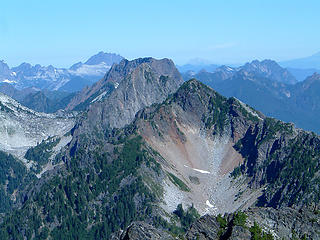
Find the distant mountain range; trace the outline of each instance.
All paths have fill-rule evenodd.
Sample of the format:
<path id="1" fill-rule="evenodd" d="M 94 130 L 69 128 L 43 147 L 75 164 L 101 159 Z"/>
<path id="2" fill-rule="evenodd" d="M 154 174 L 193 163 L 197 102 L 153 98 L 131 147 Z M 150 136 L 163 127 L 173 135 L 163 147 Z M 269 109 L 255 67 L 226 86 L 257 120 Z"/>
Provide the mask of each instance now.
<path id="1" fill-rule="evenodd" d="M 198 79 L 227 97 L 235 97 L 261 111 L 267 115 L 278 118 L 284 121 L 295 123 L 299 127 L 320 133 L 319 121 L 320 117 L 319 85 L 319 74 L 315 73 L 302 82 L 297 82 L 291 73 L 286 69 L 280 67 L 276 62 L 270 60 L 258 61 L 256 60 L 238 68 L 233 68 L 225 66 L 219 67 L 213 72 L 200 71 L 196 74 L 189 72 L 182 74 L 185 80 L 192 78 Z"/>
<path id="2" fill-rule="evenodd" d="M 23 105 L 35 111 L 39 112 L 50 113 L 54 113 L 60 109 L 64 109 L 75 95 L 76 93 L 72 93 L 64 91 L 52 91 L 45 89 L 41 90 L 37 88 L 32 87 L 26 88 L 19 90 L 12 85 L 8 83 L 2 83 L 0 86 L 0 92 L 5 94 L 10 97 L 14 99 Z"/>
<path id="3" fill-rule="evenodd" d="M 320 52 L 317 53 L 307 57 L 301 58 L 285 61 L 279 62 L 280 65 L 284 67 L 294 68 L 301 69 L 320 69 Z"/>
<path id="4" fill-rule="evenodd" d="M 23 63 L 16 67 L 10 68 L 4 61 L 0 61 L 0 83 L 7 83 L 12 84 L 15 88 L 20 89 L 35 87 L 40 89 L 55 90 L 70 92 L 80 91 L 84 86 L 90 86 L 95 82 L 101 79 L 114 63 L 118 63 L 124 58 L 119 55 L 110 53 L 99 52 L 99 53 L 91 57 L 84 63 L 80 62 L 73 65 L 68 69 L 60 68 L 56 68 L 51 65 L 46 67 L 38 64 L 34 66 L 28 63 Z"/>
<path id="5" fill-rule="evenodd" d="M 183 65 L 180 65 L 182 66 L 177 65 L 177 69 L 182 73 L 189 71 L 198 72 L 204 70 L 210 72 L 212 72 L 220 66 L 221 65 L 211 64 L 187 64 Z"/>
<path id="6" fill-rule="evenodd" d="M 277 63 L 281 66 L 285 68 L 294 76 L 297 81 L 301 81 L 305 80 L 309 76 L 316 72 L 320 74 L 320 52 L 308 57 L 302 58 L 286 61 L 284 61 Z M 221 65 L 215 64 L 209 64 L 208 62 L 198 61 L 193 61 L 188 64 L 177 66 L 178 70 L 182 73 L 190 72 L 194 74 L 198 73 L 200 71 L 213 72 Z M 235 67 L 234 64 L 230 66 Z M 235 66 L 238 67 L 238 65 Z"/>

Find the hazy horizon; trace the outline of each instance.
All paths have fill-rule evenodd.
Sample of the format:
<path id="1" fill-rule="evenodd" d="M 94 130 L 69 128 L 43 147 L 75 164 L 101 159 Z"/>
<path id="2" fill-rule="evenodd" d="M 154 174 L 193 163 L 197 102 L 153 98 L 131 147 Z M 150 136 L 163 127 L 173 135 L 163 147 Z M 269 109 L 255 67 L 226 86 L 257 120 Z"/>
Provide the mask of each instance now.
<path id="1" fill-rule="evenodd" d="M 137 1 L 108 2 L 104 1 L 63 1 L 59 0 L 52 3 L 35 0 L 29 2 L 14 0 L 2 2 L 2 10 L 0 14 L 0 57 L 11 67 L 16 66 L 23 62 L 67 68 L 79 61 L 83 62 L 100 51 L 117 53 L 128 59 L 149 56 L 160 58 L 166 57 L 173 59 L 176 64 L 181 65 L 188 63 L 193 59 L 201 59 L 214 64 L 242 64 L 248 61 L 267 59 L 282 61 L 310 56 L 320 51 L 319 45 L 320 39 L 320 34 L 316 31 L 320 18 L 317 12 L 320 2 L 316 1 L 253 1 L 245 0 L 240 2 L 235 0 L 226 3 L 215 1 L 163 1 L 159 2 Z"/>

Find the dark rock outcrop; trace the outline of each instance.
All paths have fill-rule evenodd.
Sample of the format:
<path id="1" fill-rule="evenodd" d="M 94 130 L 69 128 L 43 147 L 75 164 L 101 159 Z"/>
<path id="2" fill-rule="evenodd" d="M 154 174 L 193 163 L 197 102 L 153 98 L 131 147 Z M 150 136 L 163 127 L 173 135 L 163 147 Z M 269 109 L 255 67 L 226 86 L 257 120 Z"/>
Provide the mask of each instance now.
<path id="1" fill-rule="evenodd" d="M 202 217 L 192 225 L 186 234 L 186 239 L 190 240 L 197 239 L 202 240 L 209 239 L 207 240 L 219 239 L 219 230 L 220 226 L 215 217 L 209 216 L 210 215 L 206 215 Z"/>
<path id="2" fill-rule="evenodd" d="M 111 237 L 111 240 L 163 240 L 173 240 L 174 238 L 166 232 L 162 230 L 160 230 L 156 228 L 151 225 L 144 222 L 134 222 L 119 236 L 115 235 Z"/>
<path id="3" fill-rule="evenodd" d="M 197 220 L 190 228 L 185 235 L 186 239 L 191 240 L 195 239 L 208 240 L 218 239 L 241 240 L 252 239 L 253 233 L 268 234 L 274 238 L 272 239 L 303 239 L 301 238 L 310 239 L 320 239 L 320 218 L 319 214 L 305 209 L 300 211 L 290 208 L 272 209 L 274 208 L 253 208 L 244 212 L 246 219 L 244 225 L 238 225 L 234 223 L 234 215 L 230 214 L 223 217 L 226 222 L 227 228 L 223 228 L 217 221 L 217 217 L 206 215 Z M 254 223 L 260 230 L 254 229 Z"/>

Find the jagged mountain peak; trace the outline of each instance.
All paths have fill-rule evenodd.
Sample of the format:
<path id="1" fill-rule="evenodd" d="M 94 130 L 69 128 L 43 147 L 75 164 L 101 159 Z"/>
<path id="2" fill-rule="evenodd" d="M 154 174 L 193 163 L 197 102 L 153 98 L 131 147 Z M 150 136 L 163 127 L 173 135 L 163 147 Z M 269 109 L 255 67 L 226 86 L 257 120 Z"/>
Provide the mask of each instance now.
<path id="1" fill-rule="evenodd" d="M 28 69 L 32 67 L 32 65 L 30 63 L 24 62 L 22 63 L 16 67 L 14 68 L 17 69 Z"/>
<path id="2" fill-rule="evenodd" d="M 80 61 L 80 62 L 74 64 L 68 69 L 72 70 L 76 70 L 84 64 Z"/>
<path id="3" fill-rule="evenodd" d="M 0 82 L 6 82 L 12 84 L 19 90 L 30 87 L 36 87 L 41 89 L 58 90 L 73 92 L 79 91 L 86 86 L 90 86 L 95 82 L 102 78 L 114 63 L 117 63 L 124 58 L 116 54 L 112 54 L 100 52 L 96 55 L 91 57 L 85 64 L 81 62 L 72 65 L 69 69 L 63 68 L 57 68 L 51 65 L 47 66 L 42 66 L 39 64 L 34 65 L 25 62 L 17 66 L 10 69 L 8 65 L 3 62 L 0 63 Z"/>
<path id="4" fill-rule="evenodd" d="M 0 66 L 9 66 L 7 64 L 4 60 L 0 60 Z M 8 68 L 9 68 L 10 67 L 8 67 Z"/>
<path id="5" fill-rule="evenodd" d="M 320 74 L 315 72 L 314 74 L 306 78 L 303 82 L 299 83 L 299 86 L 303 86 L 301 87 L 305 90 L 309 89 L 314 93 L 308 92 L 307 96 L 308 94 L 309 96 L 307 97 L 310 101 L 312 98 L 317 99 L 317 92 L 319 88 L 318 86 L 320 82 Z M 299 90 L 298 88 L 297 90 Z M 317 103 L 317 100 L 316 101 Z"/>
<path id="6" fill-rule="evenodd" d="M 261 61 L 257 60 L 253 60 L 253 61 L 249 63 L 249 62 L 247 63 L 243 66 L 240 68 L 247 71 L 251 71 L 258 70 L 262 72 L 267 72 L 273 70 L 285 70 L 275 61 L 270 59 L 266 59 Z"/>
<path id="7" fill-rule="evenodd" d="M 180 74 L 176 68 L 172 60 L 166 59 L 162 59 L 158 60 L 153 58 L 147 57 L 149 58 L 140 58 L 129 61 L 129 60 L 124 59 L 118 64 L 114 64 L 104 77 L 104 78 L 99 81 L 89 88 L 83 89 L 70 103 L 66 109 L 71 110 L 77 108 L 77 106 L 88 106 L 92 102 L 94 102 L 98 99 L 102 99 L 98 96 L 102 96 L 108 95 L 112 91 L 119 86 L 119 84 L 133 72 L 138 68 L 150 68 L 150 71 L 157 75 L 158 79 L 161 75 L 166 76 L 170 76 L 170 79 L 175 79 L 179 86 L 183 81 Z M 140 74 L 136 73 L 137 76 L 132 79 L 141 79 L 147 76 L 143 76 L 137 77 Z"/>
<path id="8" fill-rule="evenodd" d="M 195 94 L 193 93 L 199 94 L 203 92 L 203 91 L 207 91 L 207 90 L 215 92 L 214 91 L 214 90 L 210 88 L 206 85 L 199 81 L 195 78 L 193 78 L 189 80 L 183 83 L 183 84 L 178 90 L 176 93 L 177 94 L 182 94 L 187 93 L 189 92 Z"/>
<path id="9" fill-rule="evenodd" d="M 223 71 L 227 71 L 231 72 L 236 71 L 236 69 L 226 65 L 223 65 L 221 66 L 216 69 L 215 68 L 215 72 Z"/>
<path id="10" fill-rule="evenodd" d="M 0 62 L 0 81 L 2 77 L 3 81 L 4 79 L 8 79 L 9 78 L 10 80 L 11 74 L 12 73 L 8 65 L 2 60 Z"/>
<path id="11" fill-rule="evenodd" d="M 175 66 L 172 60 L 166 59 L 157 60 L 152 58 L 141 58 L 130 61 L 126 60 L 122 60 L 118 65 L 114 65 L 103 80 L 98 83 L 102 86 L 96 91 L 100 94 L 95 99 L 91 100 L 92 103 L 89 109 L 88 115 L 92 117 L 93 122 L 97 122 L 97 111 L 104 116 L 101 117 L 103 126 L 118 127 L 116 128 L 122 127 L 132 121 L 136 113 L 141 109 L 154 103 L 162 102 L 170 94 L 175 92 L 183 82 L 182 78 Z M 114 86 L 109 94 L 105 87 L 111 84 Z M 100 86 L 97 83 L 94 87 Z M 96 92 L 94 96 L 98 95 Z"/>
<path id="12" fill-rule="evenodd" d="M 306 78 L 302 83 L 301 81 L 301 84 L 306 85 L 306 84 L 309 85 L 315 82 L 316 82 L 320 81 L 320 74 L 316 72 L 314 73 L 310 76 Z"/>
<path id="13" fill-rule="evenodd" d="M 239 73 L 248 76 L 260 77 L 267 78 L 274 81 L 284 83 L 291 84 L 295 84 L 297 81 L 293 75 L 286 69 L 282 68 L 278 63 L 272 60 L 267 59 L 262 61 L 256 60 L 252 61 L 251 63 L 247 63 L 243 66 L 240 69 Z"/>
<path id="14" fill-rule="evenodd" d="M 174 64 L 172 60 L 166 58 L 160 59 L 159 60 L 151 57 L 146 57 L 144 58 L 138 58 L 133 60 L 129 60 L 125 59 L 121 60 L 119 64 L 115 64 L 110 70 L 107 74 L 105 78 L 109 77 L 108 76 L 108 74 L 112 74 L 112 71 L 120 71 L 120 70 L 126 73 L 130 72 L 131 70 L 144 63 L 149 65 L 158 70 L 160 65 L 161 67 L 164 71 L 166 67 L 170 67 L 174 66 Z"/>
<path id="15" fill-rule="evenodd" d="M 310 75 L 309 79 L 320 80 L 320 74 L 316 72 L 311 76 Z"/>
<path id="16" fill-rule="evenodd" d="M 112 63 L 118 63 L 124 58 L 118 54 L 112 53 L 106 53 L 102 51 L 101 50 L 98 54 L 94 55 L 88 59 L 85 63 L 85 64 L 90 65 L 97 65 L 103 63 L 110 66 L 114 64 Z"/>
<path id="17" fill-rule="evenodd" d="M 228 111 L 226 109 L 232 105 L 237 108 L 242 108 L 242 112 L 248 112 L 244 115 L 251 115 L 256 118 L 261 120 L 265 118 L 263 114 L 255 110 L 241 101 L 234 97 L 228 98 L 223 96 L 210 87 L 206 85 L 194 78 L 183 83 L 179 89 L 170 97 L 167 100 L 168 104 L 173 101 L 184 107 L 182 108 L 186 110 L 189 109 L 190 112 L 197 113 L 197 115 L 202 116 L 208 109 L 214 107 L 216 111 L 220 111 L 219 109 L 223 109 L 227 111 L 221 114 L 227 114 L 229 110 Z"/>

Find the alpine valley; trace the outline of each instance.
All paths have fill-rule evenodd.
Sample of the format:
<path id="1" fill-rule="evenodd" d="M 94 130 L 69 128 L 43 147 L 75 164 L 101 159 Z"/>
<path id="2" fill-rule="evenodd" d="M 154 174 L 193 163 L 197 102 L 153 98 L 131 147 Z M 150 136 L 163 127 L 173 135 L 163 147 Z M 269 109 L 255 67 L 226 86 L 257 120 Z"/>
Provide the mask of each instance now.
<path id="1" fill-rule="evenodd" d="M 269 115 L 293 122 L 299 127 L 319 131 L 316 117 L 310 116 L 319 111 L 318 88 L 320 77 L 315 74 L 300 82 L 287 70 L 272 61 L 254 61 L 238 68 L 220 66 L 212 72 L 184 73 L 182 77 L 171 59 L 140 58 L 129 61 L 117 55 L 108 55 L 110 62 L 106 62 L 104 53 L 100 53 L 85 63 L 79 63 L 68 69 L 45 68 L 58 76 L 55 80 L 44 80 L 36 86 L 42 91 L 32 89 L 31 82 L 36 81 L 44 67 L 26 65 L 11 69 L 2 63 L 2 68 L 6 69 L 5 82 L 14 84 L 1 87 L 6 94 L 0 94 L 0 239 L 196 239 L 320 239 L 320 137 L 315 133 L 296 128 L 293 123 L 288 123 L 269 117 Z M 70 96 L 57 90 L 68 90 L 75 76 L 91 80 L 91 84 Z M 81 74 L 90 70 L 97 72 L 101 65 L 104 72 L 98 80 Z M 14 91 L 28 92 L 29 102 L 20 94 Z M 61 104 L 51 106 L 50 101 Z M 251 103 L 258 111 L 245 103 Z M 302 119 L 309 119 L 310 125 Z"/>

